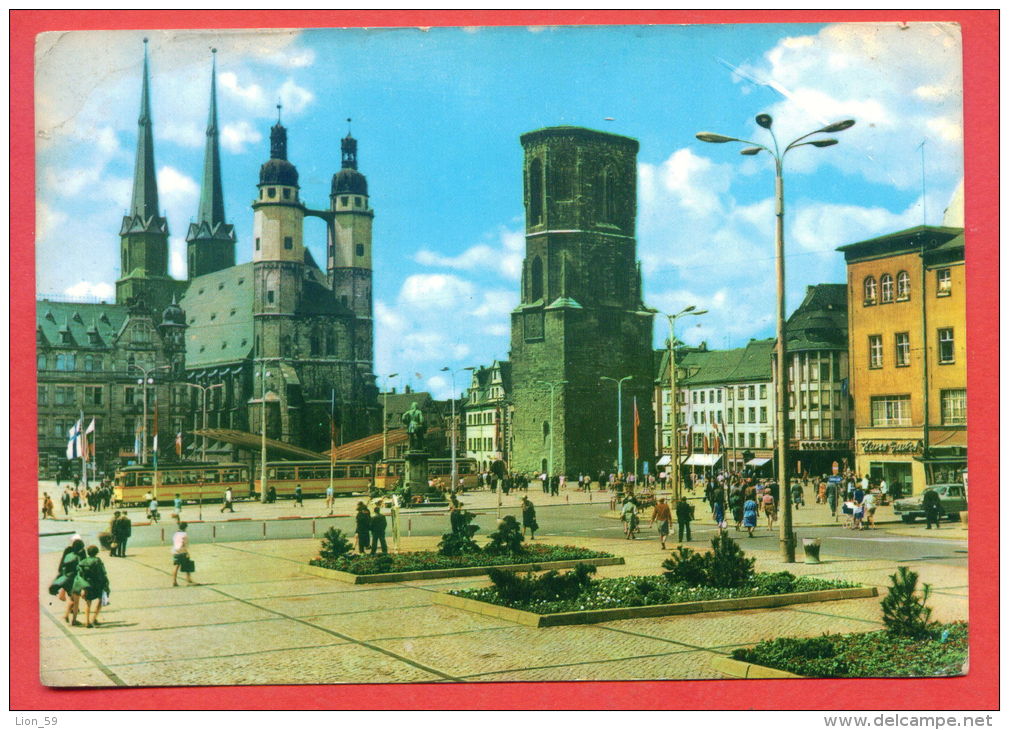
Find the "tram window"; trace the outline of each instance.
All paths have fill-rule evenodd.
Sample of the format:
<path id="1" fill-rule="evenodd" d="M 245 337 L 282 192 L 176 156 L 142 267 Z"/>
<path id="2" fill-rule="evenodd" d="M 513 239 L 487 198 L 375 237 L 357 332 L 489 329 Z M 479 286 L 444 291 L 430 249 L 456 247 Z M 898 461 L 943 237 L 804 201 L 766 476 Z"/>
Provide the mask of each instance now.
<path id="1" fill-rule="evenodd" d="M 282 468 L 277 468 L 277 474 L 276 478 L 279 480 L 291 480 L 295 479 L 295 469 L 292 467 L 284 467 Z"/>
<path id="2" fill-rule="evenodd" d="M 268 479 L 276 479 L 277 469 L 274 467 L 269 467 L 267 471 L 268 477 Z"/>
<path id="3" fill-rule="evenodd" d="M 139 486 L 152 486 L 152 473 L 142 473 L 138 475 L 139 479 Z"/>
<path id="4" fill-rule="evenodd" d="M 236 469 L 230 469 L 221 471 L 222 477 L 222 481 L 227 482 L 235 482 L 239 481 L 239 471 Z"/>
<path id="5" fill-rule="evenodd" d="M 364 465 L 353 465 L 349 467 L 350 471 L 350 478 L 361 478 L 367 476 L 367 467 Z"/>
<path id="6" fill-rule="evenodd" d="M 130 473 L 123 476 L 122 482 L 124 486 L 131 487 L 136 486 L 136 476 L 134 473 Z"/>
<path id="7" fill-rule="evenodd" d="M 299 478 L 308 480 L 328 479 L 329 471 L 328 467 L 299 467 Z"/>
<path id="8" fill-rule="evenodd" d="M 203 471 L 203 476 L 205 483 L 211 484 L 219 482 L 219 472 L 215 469 L 208 469 Z"/>

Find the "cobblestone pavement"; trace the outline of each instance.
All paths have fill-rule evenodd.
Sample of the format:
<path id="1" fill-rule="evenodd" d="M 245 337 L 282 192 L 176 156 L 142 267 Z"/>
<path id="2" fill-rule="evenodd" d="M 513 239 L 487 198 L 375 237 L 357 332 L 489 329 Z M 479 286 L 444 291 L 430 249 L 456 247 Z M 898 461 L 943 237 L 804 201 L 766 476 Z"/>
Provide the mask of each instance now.
<path id="1" fill-rule="evenodd" d="M 168 547 L 133 548 L 124 560 L 103 555 L 112 583 L 111 605 L 102 610 L 100 626 L 90 629 L 66 625 L 62 619 L 63 604 L 46 592 L 58 555 L 46 552 L 40 558 L 41 681 L 49 686 L 137 686 L 405 682 L 454 682 L 625 679 L 696 679 L 718 676 L 709 664 L 712 657 L 773 636 L 814 636 L 826 632 L 868 631 L 881 627 L 879 598 L 804 604 L 792 607 L 616 621 L 601 624 L 536 629 L 431 603 L 433 592 L 488 584 L 485 576 L 387 584 L 351 585 L 299 573 L 299 567 L 316 554 L 319 543 L 311 538 L 193 545 L 199 585 L 172 587 Z M 798 574 L 842 578 L 878 586 L 882 595 L 896 564 L 888 560 L 832 559 L 828 554 L 820 565 L 781 564 L 776 553 L 754 550 L 758 571 L 789 569 Z M 655 542 L 566 536 L 543 542 L 582 545 L 623 555 L 627 564 L 599 568 L 599 577 L 658 573 L 663 556 Z M 910 565 L 935 587 L 930 603 L 938 620 L 967 618 L 967 569 L 917 560 Z M 434 548 L 437 537 L 404 538 L 403 549 Z"/>

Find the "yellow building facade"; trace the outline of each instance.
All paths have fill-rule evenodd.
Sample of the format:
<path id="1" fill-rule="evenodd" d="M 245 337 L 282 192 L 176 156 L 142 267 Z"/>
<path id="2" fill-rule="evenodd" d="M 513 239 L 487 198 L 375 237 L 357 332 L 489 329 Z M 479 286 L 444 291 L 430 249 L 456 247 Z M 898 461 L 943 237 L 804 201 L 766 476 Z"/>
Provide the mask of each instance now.
<path id="1" fill-rule="evenodd" d="M 892 490 L 902 494 L 919 493 L 929 484 L 960 482 L 967 463 L 966 398 L 966 300 L 964 268 L 965 243 L 962 228 L 922 226 L 841 247 L 847 264 L 850 378 L 850 392 L 854 401 L 855 437 L 855 472 L 877 482 L 884 478 Z"/>

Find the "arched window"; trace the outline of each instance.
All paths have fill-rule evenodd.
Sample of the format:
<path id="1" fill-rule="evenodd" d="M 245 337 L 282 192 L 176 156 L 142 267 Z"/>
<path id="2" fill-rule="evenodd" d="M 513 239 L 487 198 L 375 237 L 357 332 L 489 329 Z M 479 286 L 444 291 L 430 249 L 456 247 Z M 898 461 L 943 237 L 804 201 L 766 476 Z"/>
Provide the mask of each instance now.
<path id="1" fill-rule="evenodd" d="M 550 425 L 548 421 L 542 421 L 542 428 L 543 440 L 546 444 L 550 436 Z"/>
<path id="2" fill-rule="evenodd" d="M 599 176 L 598 193 L 597 202 L 598 222 L 603 223 L 615 223 L 616 219 L 615 180 L 616 176 L 612 168 L 606 167 L 601 172 Z"/>
<path id="3" fill-rule="evenodd" d="M 542 299 L 544 295 L 543 266 L 541 259 L 536 255 L 532 261 L 530 268 L 530 297 L 531 301 L 536 301 Z"/>
<path id="4" fill-rule="evenodd" d="M 874 277 L 870 276 L 864 280 L 864 304 L 868 305 L 877 303 L 877 294 L 876 281 Z"/>
<path id="5" fill-rule="evenodd" d="M 543 194 L 544 190 L 543 177 L 543 167 L 542 162 L 538 157 L 531 162 L 529 169 L 529 181 L 528 185 L 529 195 L 528 213 L 529 217 L 529 224 L 534 225 L 541 222 L 543 217 Z"/>
<path id="6" fill-rule="evenodd" d="M 889 273 L 881 275 L 880 280 L 880 286 L 881 302 L 892 302 L 894 293 L 894 281 L 892 276 Z"/>
<path id="7" fill-rule="evenodd" d="M 897 276 L 896 285 L 896 297 L 898 301 L 904 301 L 910 299 L 910 277 L 907 271 L 900 271 Z"/>

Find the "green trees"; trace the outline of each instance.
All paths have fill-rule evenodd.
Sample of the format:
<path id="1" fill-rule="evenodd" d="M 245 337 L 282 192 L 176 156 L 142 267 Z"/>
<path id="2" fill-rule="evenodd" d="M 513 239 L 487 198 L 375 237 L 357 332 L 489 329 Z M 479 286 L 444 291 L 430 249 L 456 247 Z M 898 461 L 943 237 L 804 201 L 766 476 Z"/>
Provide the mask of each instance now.
<path id="1" fill-rule="evenodd" d="M 323 536 L 320 552 L 320 557 L 329 560 L 335 560 L 353 552 L 353 545 L 342 532 L 342 531 L 334 527 L 330 527 Z"/>
<path id="2" fill-rule="evenodd" d="M 881 603 L 884 624 L 890 634 L 912 638 L 925 638 L 929 636 L 934 623 L 930 620 L 932 609 L 924 606 L 931 592 L 931 584 L 924 584 L 920 598 L 916 593 L 918 577 L 917 573 L 909 570 L 906 566 L 900 566 L 897 573 L 890 576 L 891 582 L 887 595 Z"/>
<path id="3" fill-rule="evenodd" d="M 746 558 L 743 549 L 725 533 L 721 533 L 711 541 L 712 552 L 699 554 L 689 548 L 680 546 L 661 566 L 666 569 L 665 577 L 672 582 L 698 586 L 705 586 L 721 588 L 735 588 L 745 585 L 753 578 L 755 558 Z"/>

